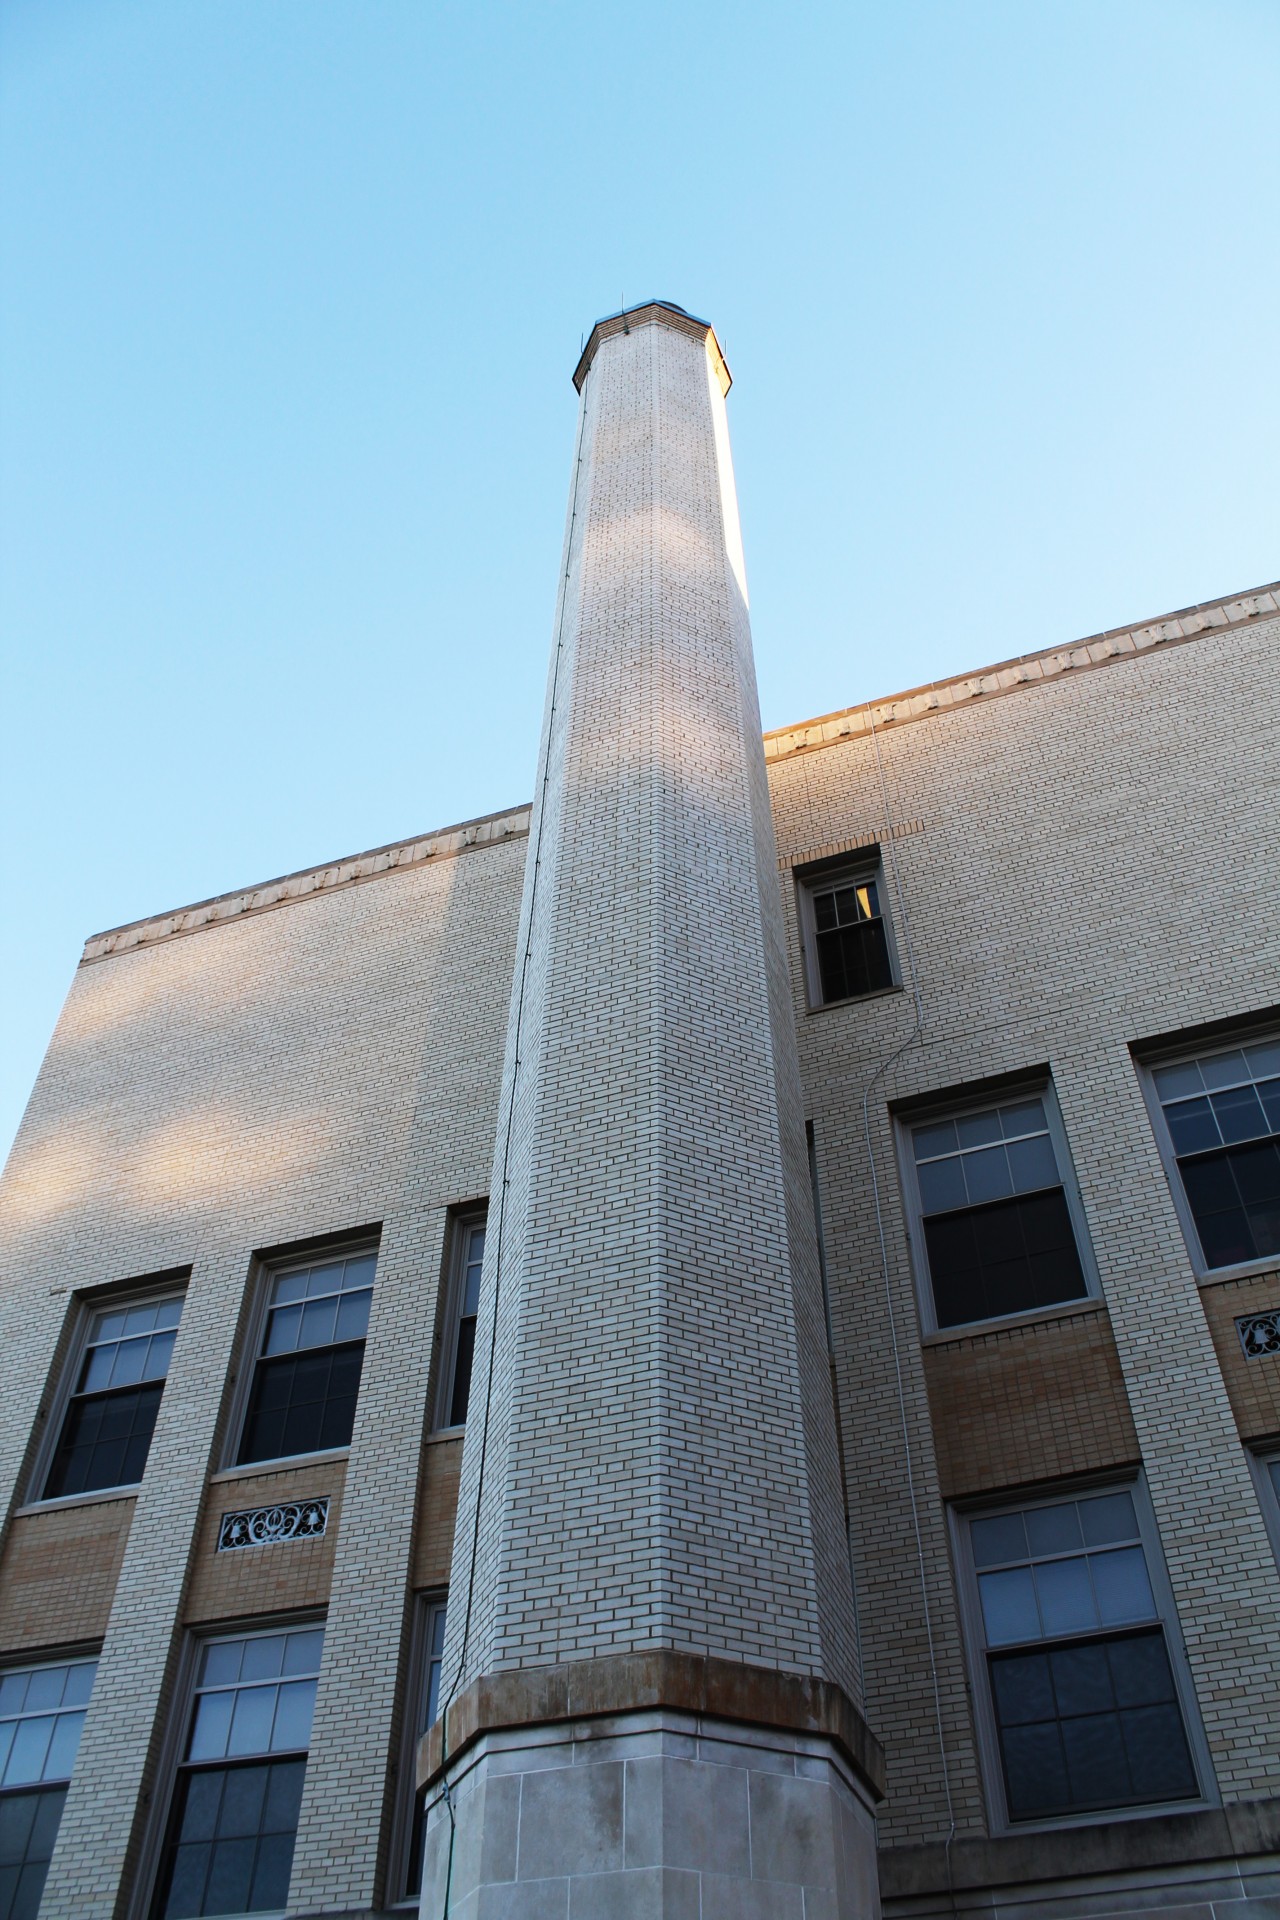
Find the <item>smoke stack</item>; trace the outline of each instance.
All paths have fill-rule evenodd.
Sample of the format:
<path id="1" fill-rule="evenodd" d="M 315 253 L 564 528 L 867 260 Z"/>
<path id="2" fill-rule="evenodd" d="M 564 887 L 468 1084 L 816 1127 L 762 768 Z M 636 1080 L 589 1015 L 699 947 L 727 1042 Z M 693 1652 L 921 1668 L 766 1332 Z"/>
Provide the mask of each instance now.
<path id="1" fill-rule="evenodd" d="M 418 1773 L 429 1789 L 422 1913 L 647 1915 L 784 1913 L 783 1887 L 820 1889 L 841 1918 L 876 1912 L 873 1819 L 880 1756 L 860 1717 L 849 1569 L 791 1002 L 726 415 L 729 375 L 712 327 L 668 303 L 652 301 L 596 325 L 574 375 L 580 414 L 507 1039 L 476 1352 L 450 1588 L 441 1720 L 423 1742 Z"/>

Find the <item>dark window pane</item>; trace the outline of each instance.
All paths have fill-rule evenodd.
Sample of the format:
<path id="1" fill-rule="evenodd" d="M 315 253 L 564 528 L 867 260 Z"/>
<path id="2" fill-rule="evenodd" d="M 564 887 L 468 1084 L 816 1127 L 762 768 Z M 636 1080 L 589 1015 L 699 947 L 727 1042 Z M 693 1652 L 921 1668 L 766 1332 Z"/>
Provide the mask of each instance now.
<path id="1" fill-rule="evenodd" d="M 186 1920 L 189 1916 L 266 1911 L 284 1906 L 305 1769 L 304 1759 L 187 1773 L 180 1778 L 175 1801 L 174 1825 L 159 1910 L 164 1920 Z"/>
<path id="2" fill-rule="evenodd" d="M 54 1462 L 44 1490 L 45 1499 L 132 1483 L 142 1477 L 164 1385 L 159 1381 L 94 1398 L 73 1400 L 68 1409 Z"/>
<path id="3" fill-rule="evenodd" d="M 1210 1103 L 1224 1143 L 1228 1144 L 1255 1139 L 1268 1133 L 1269 1127 L 1256 1091 L 1251 1085 L 1235 1087 L 1212 1095 Z"/>
<path id="4" fill-rule="evenodd" d="M 249 1911 L 266 1911 L 285 1908 L 294 1849 L 294 1832 L 267 1834 L 260 1840 L 249 1902 Z"/>
<path id="5" fill-rule="evenodd" d="M 1083 1544 L 1078 1507 L 1075 1502 L 1064 1502 L 1045 1507 L 1025 1510 L 1025 1522 L 1029 1552 L 1034 1557 L 1078 1550 Z"/>
<path id="6" fill-rule="evenodd" d="M 1043 1653 L 1032 1653 L 993 1660 L 990 1665 L 998 1722 L 1005 1727 L 1054 1719 L 1056 1710 L 1048 1656 Z"/>
<path id="7" fill-rule="evenodd" d="M 1131 1802 L 1134 1795 L 1118 1713 L 1108 1713 L 1063 1720 L 1061 1729 L 1073 1805 L 1077 1807 L 1119 1805 Z"/>
<path id="8" fill-rule="evenodd" d="M 1143 1802 L 1195 1797 L 1198 1788 L 1180 1713 L 1176 1703 L 1129 1710 L 1120 1716 L 1135 1798 Z"/>
<path id="9" fill-rule="evenodd" d="M 305 1775 L 306 1760 L 297 1760 L 272 1764 L 268 1770 L 270 1776 L 265 1797 L 263 1816 L 263 1832 L 272 1834 L 293 1833 L 296 1829 Z"/>
<path id="10" fill-rule="evenodd" d="M 213 1838 L 216 1831 L 223 1783 L 226 1776 L 220 1772 L 194 1773 L 189 1780 L 181 1822 L 181 1841 L 186 1842 L 202 1841 Z"/>
<path id="11" fill-rule="evenodd" d="M 465 1317 L 459 1324 L 449 1425 L 461 1425 L 466 1421 L 473 1364 L 477 1322 L 475 1317 Z"/>
<path id="12" fill-rule="evenodd" d="M 1175 1690 L 1163 1635 L 1159 1632 L 1134 1636 L 1113 1642 L 1107 1648 L 1113 1686 L 1117 1703 L 1123 1708 L 1174 1702 Z"/>
<path id="13" fill-rule="evenodd" d="M 859 920 L 847 925 L 829 924 L 828 931 L 819 926 L 816 942 L 822 1001 L 827 1002 L 853 997 L 890 986 L 892 981 L 885 930 L 882 920 Z"/>
<path id="14" fill-rule="evenodd" d="M 1166 1120 L 1176 1153 L 1185 1154 L 1209 1150 L 1217 1147 L 1222 1143 L 1208 1098 L 1203 1097 L 1179 1103 L 1165 1109 Z"/>
<path id="15" fill-rule="evenodd" d="M 346 1445 L 350 1442 L 363 1359 L 363 1342 L 345 1346 L 262 1360 L 257 1365 L 239 1456 L 240 1463 Z"/>
<path id="16" fill-rule="evenodd" d="M 1040 1652 L 989 1656 L 992 1691 L 1012 1817 L 1018 1819 L 1194 1797 L 1198 1790 L 1162 1633 L 1158 1630 L 1112 1639 L 1097 1637 Z"/>
<path id="17" fill-rule="evenodd" d="M 1048 1656 L 1053 1678 L 1053 1689 L 1057 1713 L 1065 1717 L 1110 1711 L 1115 1703 L 1106 1645 L 1095 1642 L 1055 1650 Z"/>
<path id="18" fill-rule="evenodd" d="M 1090 1547 L 1137 1539 L 1139 1530 L 1131 1495 L 1125 1491 L 1090 1498 L 1079 1503 L 1078 1509 L 1085 1541 Z"/>
<path id="19" fill-rule="evenodd" d="M 205 1899 L 204 1912 L 223 1916 L 248 1912 L 256 1850 L 255 1840 L 238 1838 L 214 1842 Z"/>
<path id="20" fill-rule="evenodd" d="M 1207 1264 L 1214 1267 L 1280 1253 L 1280 1143 L 1270 1139 L 1178 1163 Z"/>
<path id="21" fill-rule="evenodd" d="M 260 1830 L 267 1780 L 268 1769 L 264 1766 L 251 1766 L 228 1772 L 226 1777 L 217 1832 L 220 1839 L 239 1838 L 256 1835 Z"/>
<path id="22" fill-rule="evenodd" d="M 925 1219 L 924 1232 L 939 1327 L 1083 1297 L 1086 1289 L 1064 1193 L 1058 1188 Z"/>
<path id="23" fill-rule="evenodd" d="M 65 1785 L 27 1793 L 7 1794 L 0 1798 L 0 1920 L 35 1920 L 66 1796 Z"/>
<path id="24" fill-rule="evenodd" d="M 161 1910 L 165 1920 L 188 1920 L 205 1912 L 203 1898 L 212 1851 L 211 1842 L 178 1845 L 175 1849 L 170 1866 L 168 1885 Z"/>
<path id="25" fill-rule="evenodd" d="M 1000 1737 L 1010 1815 L 1014 1819 L 1049 1815 L 1069 1808 L 1070 1802 L 1066 1768 L 1057 1724 L 1045 1724 L 1013 1727 L 1002 1732 Z"/>

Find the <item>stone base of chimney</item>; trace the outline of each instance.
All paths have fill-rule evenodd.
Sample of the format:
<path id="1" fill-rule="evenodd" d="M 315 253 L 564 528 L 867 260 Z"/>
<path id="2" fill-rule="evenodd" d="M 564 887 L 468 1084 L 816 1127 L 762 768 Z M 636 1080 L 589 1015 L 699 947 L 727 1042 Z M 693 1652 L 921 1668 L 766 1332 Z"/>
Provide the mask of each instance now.
<path id="1" fill-rule="evenodd" d="M 874 1808 L 881 1792 L 879 1749 L 847 1697 L 824 1682 L 680 1654 L 659 1653 L 505 1673 L 475 1683 L 451 1708 L 459 1744 L 454 1758 L 443 1752 L 440 1726 L 424 1740 L 419 1769 L 427 1784 L 426 1846 L 420 1912 L 423 1920 L 791 1920 L 879 1920 Z M 627 1695 L 680 1694 L 690 1705 L 617 1704 Z M 729 1714 L 705 1711 L 699 1702 L 726 1698 Z M 553 1718 L 524 1718 L 522 1709 L 540 1702 Z M 571 1683 L 581 1707 L 576 1714 L 566 1690 Z"/>

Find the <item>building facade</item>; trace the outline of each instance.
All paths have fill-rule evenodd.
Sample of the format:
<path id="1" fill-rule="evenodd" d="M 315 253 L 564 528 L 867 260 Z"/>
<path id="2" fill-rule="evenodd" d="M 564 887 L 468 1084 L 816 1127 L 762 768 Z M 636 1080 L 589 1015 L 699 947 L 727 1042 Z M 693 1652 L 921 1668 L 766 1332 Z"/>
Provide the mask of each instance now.
<path id="1" fill-rule="evenodd" d="M 4 1257 L 0 1597 L 0 1920 L 138 1920 L 191 1914 L 585 1916 L 1113 1915 L 1262 1920 L 1280 1911 L 1280 779 L 1275 691 L 1280 588 L 1243 594 L 760 737 L 725 418 L 728 377 L 711 329 L 661 302 L 597 326 L 576 375 L 582 407 L 534 803 L 90 939 L 0 1188 Z"/>

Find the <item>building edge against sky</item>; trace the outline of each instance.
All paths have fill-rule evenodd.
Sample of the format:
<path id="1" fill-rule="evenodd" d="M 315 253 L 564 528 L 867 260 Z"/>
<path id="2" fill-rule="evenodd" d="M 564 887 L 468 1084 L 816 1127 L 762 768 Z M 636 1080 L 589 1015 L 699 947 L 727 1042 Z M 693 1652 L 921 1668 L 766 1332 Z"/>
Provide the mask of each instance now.
<path id="1" fill-rule="evenodd" d="M 598 326 L 577 376 L 583 404 L 536 798 L 520 807 L 91 938 L 0 1189 L 5 1258 L 4 1536 L 0 1556 L 0 1912 L 49 1915 L 387 1911 L 415 1899 L 426 1817 L 425 1914 L 857 1914 L 1161 1912 L 1262 1920 L 1280 1893 L 1280 1572 L 1280 978 L 1274 586 L 1089 638 L 759 737 L 723 405 L 727 378 L 710 327 L 658 302 Z"/>

